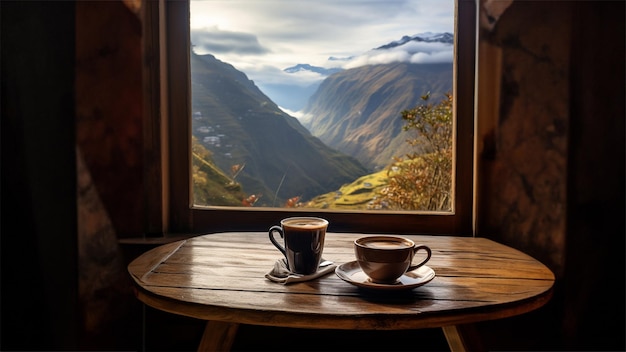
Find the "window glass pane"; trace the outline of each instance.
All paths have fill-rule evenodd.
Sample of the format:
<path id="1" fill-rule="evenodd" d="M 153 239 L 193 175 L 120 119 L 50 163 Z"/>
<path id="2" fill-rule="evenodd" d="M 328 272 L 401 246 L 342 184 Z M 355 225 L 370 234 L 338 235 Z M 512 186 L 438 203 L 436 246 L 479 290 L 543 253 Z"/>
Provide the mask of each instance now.
<path id="1" fill-rule="evenodd" d="M 265 207 L 370 211 L 387 210 L 452 211 L 454 202 L 452 189 L 454 161 L 453 139 L 455 2 L 451 0 L 379 1 L 306 1 L 212 0 L 190 2 L 190 30 L 191 110 L 193 203 L 197 206 Z"/>

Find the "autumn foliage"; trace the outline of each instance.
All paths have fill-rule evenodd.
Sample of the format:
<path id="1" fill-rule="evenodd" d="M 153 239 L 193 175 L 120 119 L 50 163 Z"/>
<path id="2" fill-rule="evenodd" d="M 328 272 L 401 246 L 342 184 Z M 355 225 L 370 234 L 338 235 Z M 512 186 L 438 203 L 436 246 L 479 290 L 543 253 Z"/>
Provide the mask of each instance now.
<path id="1" fill-rule="evenodd" d="M 436 211 L 450 211 L 452 198 L 451 191 L 452 167 L 453 97 L 449 92 L 439 104 L 433 104 L 429 102 L 430 98 L 428 94 L 422 97 L 424 103 L 412 109 L 403 111 L 401 115 L 406 124 L 403 129 L 408 132 L 416 132 L 415 137 L 406 140 L 414 148 L 414 152 L 402 158 L 398 157 L 387 169 L 388 177 L 388 184 L 379 191 L 376 197 L 370 204 L 370 209 L 409 210 Z"/>

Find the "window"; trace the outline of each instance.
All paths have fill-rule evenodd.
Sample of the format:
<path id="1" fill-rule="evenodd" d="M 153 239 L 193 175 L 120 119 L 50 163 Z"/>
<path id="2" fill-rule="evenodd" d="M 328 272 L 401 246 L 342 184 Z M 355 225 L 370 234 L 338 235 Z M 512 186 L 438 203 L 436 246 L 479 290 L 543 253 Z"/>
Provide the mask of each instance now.
<path id="1" fill-rule="evenodd" d="M 203 233 L 244 230 L 264 231 L 283 217 L 299 214 L 314 214 L 327 218 L 330 222 L 329 231 L 343 232 L 470 235 L 472 230 L 474 91 L 474 76 L 476 33 L 476 1 L 457 0 L 456 9 L 453 97 L 455 114 L 465 118 L 455 120 L 454 130 L 453 211 L 437 213 L 381 211 L 369 212 L 352 210 L 338 211 L 326 209 L 214 207 L 200 207 L 193 204 L 190 148 L 191 144 L 191 122 L 190 51 L 189 2 L 183 1 L 164 2 L 157 4 L 146 3 L 145 18 L 161 19 L 157 23 L 166 24 L 153 28 L 147 26 L 153 41 L 146 44 L 147 53 L 161 51 L 159 72 L 153 67 L 148 74 L 161 82 L 161 91 L 150 93 L 148 101 L 161 101 L 160 111 L 167 112 L 160 121 L 159 111 L 152 111 L 153 118 L 148 121 L 152 128 L 161 132 L 148 140 L 148 149 L 157 149 L 162 157 L 154 162 L 162 171 L 156 181 L 147 183 L 163 190 L 156 199 L 148 200 L 153 208 L 153 227 L 161 227 L 168 232 Z M 155 23 L 149 20 L 145 23 Z"/>

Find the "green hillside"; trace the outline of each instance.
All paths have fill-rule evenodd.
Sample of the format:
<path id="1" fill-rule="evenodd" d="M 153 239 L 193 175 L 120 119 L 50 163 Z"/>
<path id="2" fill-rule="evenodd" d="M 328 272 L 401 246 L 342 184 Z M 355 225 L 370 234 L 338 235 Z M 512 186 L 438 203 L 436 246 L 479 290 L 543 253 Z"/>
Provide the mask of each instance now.
<path id="1" fill-rule="evenodd" d="M 212 154 L 193 138 L 192 154 L 193 158 L 194 203 L 222 206 L 243 206 L 242 201 L 249 197 L 241 185 L 216 166 L 212 159 Z M 387 169 L 375 173 L 363 176 L 350 183 L 342 185 L 338 190 L 319 195 L 310 200 L 297 204 L 300 207 L 323 209 L 338 209 L 349 210 L 368 209 L 368 203 L 375 197 L 378 190 L 387 185 Z M 276 205 L 282 207 L 285 203 Z"/>
<path id="2" fill-rule="evenodd" d="M 199 204 L 208 204 L 220 206 L 242 206 L 242 200 L 247 198 L 242 189 L 241 185 L 235 182 L 214 164 L 211 153 L 198 143 L 197 139 L 193 136 L 192 141 L 192 156 L 193 178 L 194 188 L 193 186 L 194 203 Z"/>
<path id="3" fill-rule="evenodd" d="M 383 170 L 378 172 L 361 177 L 351 183 L 343 185 L 336 191 L 317 196 L 310 201 L 300 206 L 306 207 L 322 209 L 355 210 L 363 210 L 368 209 L 368 203 L 376 196 L 376 192 L 387 185 L 387 170 Z"/>
<path id="4" fill-rule="evenodd" d="M 238 174 L 237 180 L 246 196 L 256 196 L 258 200 L 256 206 L 279 206 L 294 197 L 310 198 L 332 190 L 365 174 L 367 170 L 356 159 L 327 146 L 314 136 L 293 117 L 283 112 L 248 79 L 242 72 L 210 55 L 200 55 L 191 54 L 193 106 L 192 134 L 203 147 L 210 152 L 211 163 L 219 170 L 230 170 L 234 167 L 246 165 Z M 201 198 L 219 201 L 208 205 L 220 205 L 229 200 L 226 196 L 218 199 L 207 196 Z"/>

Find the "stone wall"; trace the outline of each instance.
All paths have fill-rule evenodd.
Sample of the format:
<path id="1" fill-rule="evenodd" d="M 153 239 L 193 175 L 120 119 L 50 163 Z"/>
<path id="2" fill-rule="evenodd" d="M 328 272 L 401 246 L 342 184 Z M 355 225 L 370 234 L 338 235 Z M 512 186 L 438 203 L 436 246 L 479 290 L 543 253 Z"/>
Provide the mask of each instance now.
<path id="1" fill-rule="evenodd" d="M 477 144 L 478 148 L 477 233 L 514 247 L 535 257 L 552 269 L 556 276 L 554 295 L 548 305 L 531 314 L 480 325 L 480 331 L 493 349 L 528 349 L 619 350 L 624 348 L 624 107 L 624 3 L 615 1 L 529 1 L 515 0 L 492 21 L 485 21 L 480 32 L 480 53 Z M 484 11 L 497 1 L 482 1 Z"/>
<path id="2" fill-rule="evenodd" d="M 493 236 L 536 257 L 548 265 L 558 275 L 562 274 L 564 262 L 567 170 L 567 149 L 569 118 L 569 65 L 571 18 L 571 10 L 565 2 L 533 2 L 521 3 L 517 1 L 499 16 L 498 21 L 489 28 L 482 27 L 480 33 L 481 54 L 489 57 L 481 57 L 479 80 L 493 79 L 495 83 L 478 93 L 480 134 L 479 165 L 479 220 L 477 232 L 482 235 Z M 495 64 L 489 61 L 494 55 L 499 62 Z M 492 97 L 500 97 L 497 102 Z"/>
<path id="3" fill-rule="evenodd" d="M 79 300 L 82 318 L 81 349 L 133 349 L 141 343 L 141 307 L 131 291 L 131 282 L 118 238 L 143 235 L 144 214 L 142 194 L 143 180 L 143 125 L 142 44 L 141 21 L 139 9 L 141 2 L 136 0 L 125 1 L 76 1 L 76 141 L 77 147 Z"/>
<path id="4" fill-rule="evenodd" d="M 135 6 L 127 6 L 137 3 L 132 1 L 76 1 L 76 142 L 83 155 L 99 194 L 110 216 L 111 221 L 119 238 L 143 235 L 144 217 L 143 192 L 136 192 L 143 189 L 143 147 L 142 24 Z"/>

